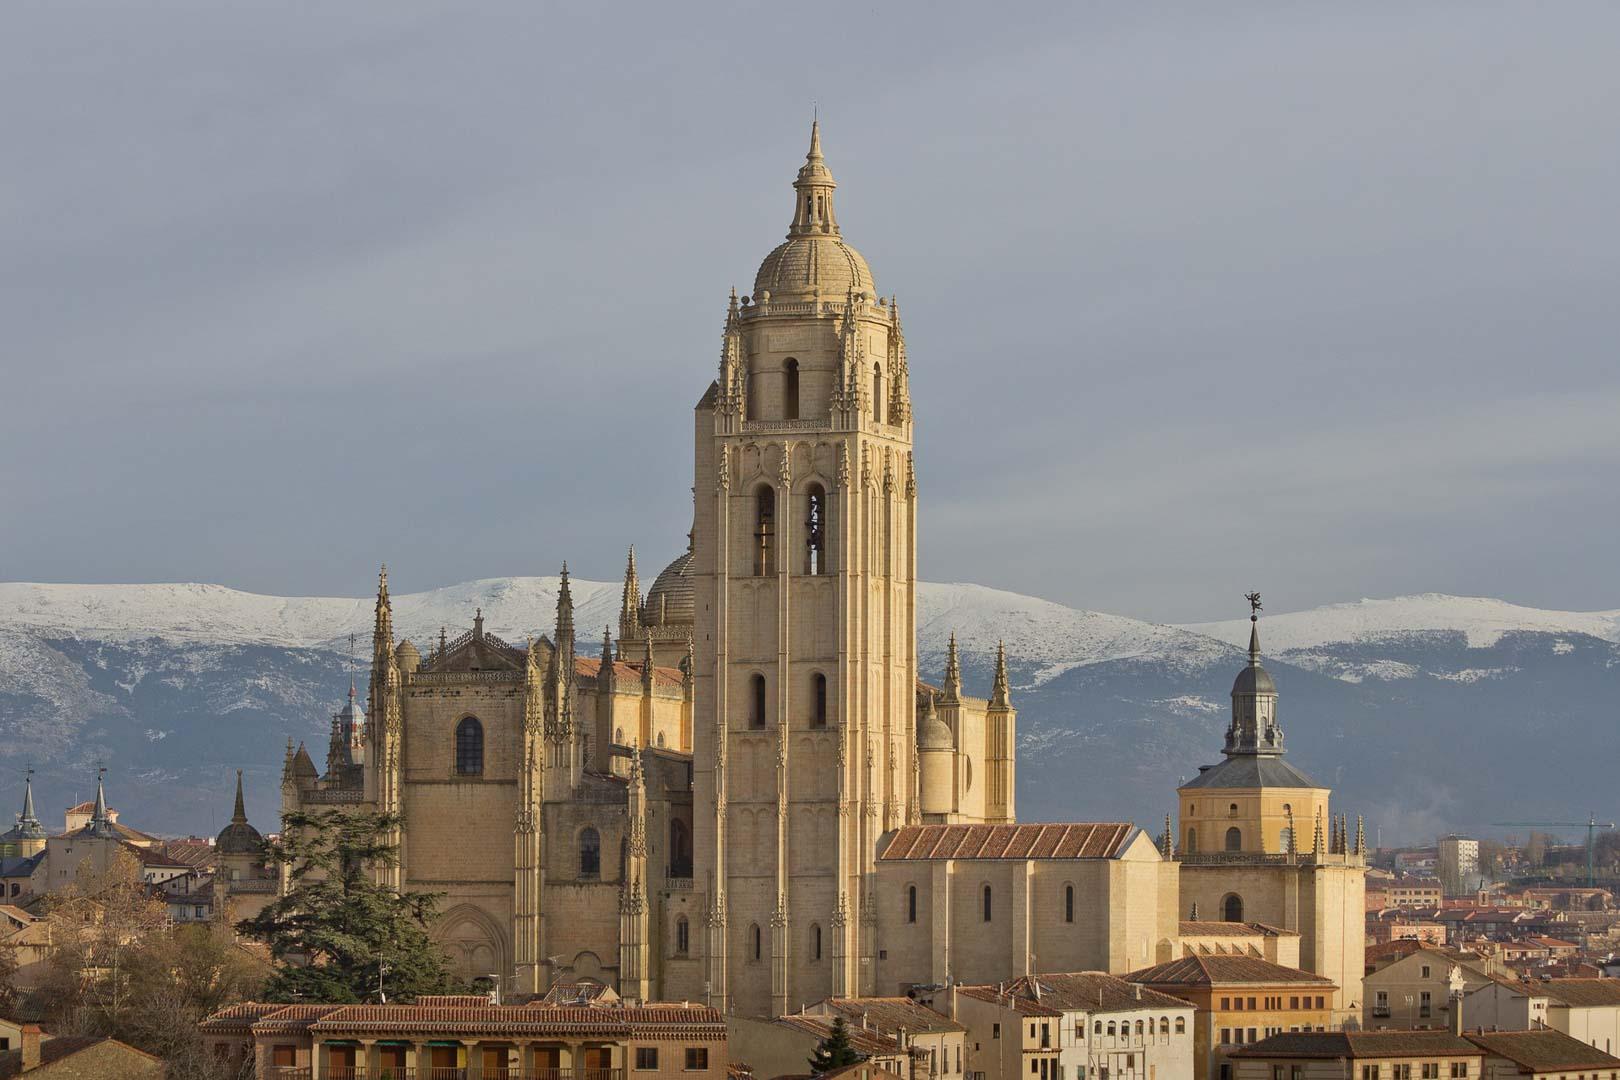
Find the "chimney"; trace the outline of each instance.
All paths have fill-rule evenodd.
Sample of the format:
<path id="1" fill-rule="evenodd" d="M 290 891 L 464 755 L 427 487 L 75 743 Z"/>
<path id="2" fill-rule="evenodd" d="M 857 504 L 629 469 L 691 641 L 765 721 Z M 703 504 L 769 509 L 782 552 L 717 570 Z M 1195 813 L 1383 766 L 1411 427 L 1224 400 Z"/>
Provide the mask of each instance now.
<path id="1" fill-rule="evenodd" d="M 1461 1037 L 1464 1031 L 1463 1016 L 1463 1000 L 1461 994 L 1452 998 L 1452 1009 L 1450 1019 L 1450 1029 L 1453 1036 Z"/>
<path id="2" fill-rule="evenodd" d="M 1135 1000 L 1140 1001 L 1142 1000 L 1142 988 L 1141 984 L 1133 984 L 1133 988 Z"/>
<path id="3" fill-rule="evenodd" d="M 21 1072 L 28 1072 L 36 1068 L 40 1065 L 41 1028 L 36 1024 L 23 1024 L 20 1029 L 21 1043 Z"/>

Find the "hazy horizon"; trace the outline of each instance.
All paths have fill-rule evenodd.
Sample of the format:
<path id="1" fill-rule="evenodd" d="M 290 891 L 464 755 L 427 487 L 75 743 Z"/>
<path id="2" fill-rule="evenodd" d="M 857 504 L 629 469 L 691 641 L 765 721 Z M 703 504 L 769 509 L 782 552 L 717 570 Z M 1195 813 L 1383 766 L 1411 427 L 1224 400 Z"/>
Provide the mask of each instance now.
<path id="1" fill-rule="evenodd" d="M 1620 370 L 1613 305 L 1620 147 L 1603 135 L 1620 105 L 1619 8 L 1438 2 L 1418 9 L 1227 5 L 884 8 L 829 5 L 806 27 L 737 7 L 565 10 L 398 2 L 295 12 L 278 5 L 34 5 L 8 10 L 0 43 L 0 105 L 14 166 L 0 183 L 0 323 L 9 331 L 0 362 L 0 580 L 215 583 L 269 595 L 366 596 L 383 561 L 400 592 L 569 568 L 583 578 L 616 581 L 633 542 L 646 579 L 682 548 L 690 517 L 691 409 L 713 377 L 728 289 L 750 292 L 757 263 L 782 237 L 815 103 L 844 233 L 904 311 L 917 429 L 922 578 L 983 584 L 1093 610 L 1181 624 L 1238 617 L 1251 587 L 1276 611 L 1434 591 L 1576 612 L 1614 609 L 1611 539 L 1620 525 Z"/>

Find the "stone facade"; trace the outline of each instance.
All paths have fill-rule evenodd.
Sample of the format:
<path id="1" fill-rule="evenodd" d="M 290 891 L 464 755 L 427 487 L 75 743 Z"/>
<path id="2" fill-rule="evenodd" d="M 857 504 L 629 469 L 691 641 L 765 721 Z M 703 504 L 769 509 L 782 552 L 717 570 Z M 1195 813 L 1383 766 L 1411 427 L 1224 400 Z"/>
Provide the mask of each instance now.
<path id="1" fill-rule="evenodd" d="M 1261 921 L 1298 934 L 1300 962 L 1347 988 L 1360 982 L 1362 840 L 1333 825 L 1333 840 L 1301 848 L 1293 821 L 1326 819 L 1328 792 L 1281 763 L 1274 690 L 1254 655 L 1236 690 L 1228 757 L 1267 764 L 1219 766 L 1182 789 L 1182 828 L 1157 844 L 1129 824 L 1016 825 L 1016 722 L 1003 649 L 986 697 L 967 694 L 953 636 L 939 686 L 917 678 L 918 482 L 907 351 L 897 303 L 878 294 L 870 266 L 840 235 L 832 180 L 815 128 L 797 179 L 789 235 L 761 263 L 751 295 L 729 297 L 717 376 L 694 408 L 693 520 L 687 548 L 644 593 L 633 551 L 627 563 L 619 624 L 580 656 L 565 566 L 552 635 L 532 642 L 506 642 L 484 631 L 479 613 L 465 632 L 421 649 L 395 637 L 386 574 L 379 581 L 366 711 L 354 700 L 334 718 L 324 773 L 304 747 L 288 747 L 283 779 L 283 813 L 351 807 L 399 815 L 400 863 L 379 871 L 390 884 L 444 894 L 435 934 L 465 977 L 492 976 L 502 993 L 539 994 L 560 979 L 615 985 L 627 1000 L 694 999 L 730 1015 L 781 1016 L 805 1002 L 901 993 L 918 983 L 1011 979 L 1044 970 L 1126 971 L 1182 954 L 1178 921 L 1194 909 L 1235 922 Z"/>

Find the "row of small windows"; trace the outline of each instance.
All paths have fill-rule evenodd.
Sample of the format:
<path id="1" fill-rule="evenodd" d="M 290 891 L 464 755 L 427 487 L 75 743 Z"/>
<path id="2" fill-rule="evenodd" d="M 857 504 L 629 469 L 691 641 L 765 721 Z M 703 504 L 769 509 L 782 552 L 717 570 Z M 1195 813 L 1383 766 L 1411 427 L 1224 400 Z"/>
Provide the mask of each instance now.
<path id="1" fill-rule="evenodd" d="M 1106 1023 L 1106 1029 L 1103 1021 L 1095 1020 L 1093 1024 L 1093 1034 L 1099 1036 L 1131 1035 L 1133 1027 L 1129 1021 L 1120 1022 L 1116 1032 L 1116 1022 L 1110 1021 Z M 1135 1020 L 1134 1032 L 1138 1037 L 1153 1034 L 1152 1020 Z M 1171 1022 L 1169 1017 L 1161 1016 L 1158 1021 L 1158 1034 L 1167 1035 L 1171 1032 Z M 1177 1017 L 1174 1022 L 1175 1033 L 1179 1035 L 1186 1033 L 1186 1022 L 1184 1017 Z"/>
<path id="2" fill-rule="evenodd" d="M 765 728 L 768 712 L 767 685 L 764 675 L 756 673 L 750 677 L 748 724 L 749 728 L 760 729 Z M 816 672 L 811 675 L 812 704 L 809 725 L 814 728 L 826 727 L 828 720 L 827 678 L 823 673 Z"/>
<path id="3" fill-rule="evenodd" d="M 812 484 L 806 490 L 805 551 L 800 572 L 813 576 L 826 575 L 832 570 L 828 548 L 828 502 L 825 489 L 820 484 Z M 777 571 L 776 558 L 777 502 L 775 489 L 763 485 L 755 495 L 755 544 L 753 570 L 754 576 L 773 576 Z"/>
<path id="4" fill-rule="evenodd" d="M 993 888 L 987 884 L 982 887 L 982 921 L 987 922 L 993 921 L 994 907 Z M 918 914 L 918 901 L 917 886 L 911 885 L 907 887 L 906 914 L 908 923 L 916 923 Z M 1073 885 L 1064 885 L 1064 922 L 1073 924 L 1075 913 L 1075 890 Z"/>
<path id="5" fill-rule="evenodd" d="M 763 935 L 761 927 L 757 924 L 751 924 L 748 933 L 748 958 L 754 961 L 763 960 Z M 689 948 L 689 926 L 685 916 L 679 916 L 676 923 L 676 955 L 685 955 Z M 816 923 L 810 926 L 809 945 L 811 961 L 820 961 L 823 957 L 823 936 L 821 927 Z"/>
<path id="6" fill-rule="evenodd" d="M 1229 852 L 1235 852 L 1242 851 L 1242 831 L 1236 826 L 1227 829 L 1224 838 L 1224 849 Z M 1193 855 L 1199 851 L 1196 827 L 1188 827 L 1183 851 Z"/>
<path id="7" fill-rule="evenodd" d="M 783 375 L 783 418 L 789 420 L 800 419 L 800 365 L 796 358 L 789 358 L 784 362 Z M 873 417 L 876 422 L 883 422 L 886 410 L 885 384 L 881 363 L 873 363 L 872 388 Z M 750 401 L 750 419 L 763 419 L 757 402 Z"/>

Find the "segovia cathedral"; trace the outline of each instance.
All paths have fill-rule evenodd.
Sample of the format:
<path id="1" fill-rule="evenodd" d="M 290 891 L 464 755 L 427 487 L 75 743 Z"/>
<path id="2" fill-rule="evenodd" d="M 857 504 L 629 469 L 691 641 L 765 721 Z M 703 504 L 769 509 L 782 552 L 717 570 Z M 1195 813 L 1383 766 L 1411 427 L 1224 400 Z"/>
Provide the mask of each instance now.
<path id="1" fill-rule="evenodd" d="M 698 1000 L 740 1014 L 779 1015 L 826 997 L 902 993 L 914 987 L 1003 980 L 1038 971 L 1134 971 L 1186 955 L 1191 921 L 1262 923 L 1300 935 L 1300 966 L 1334 980 L 1339 1010 L 1360 1006 L 1365 837 L 1328 813 L 1329 792 L 1284 761 L 1275 685 L 1260 662 L 1258 629 L 1236 684 L 1223 761 L 1179 789 L 1181 823 L 1155 838 L 1129 823 L 1017 824 L 1015 809 L 1016 718 L 1002 649 L 986 698 L 965 693 L 954 638 L 939 686 L 918 679 L 916 633 L 918 501 L 909 364 L 897 303 L 880 295 L 865 258 L 842 238 L 817 126 L 813 126 L 786 239 L 762 260 L 750 295 L 729 297 L 718 371 L 694 408 L 694 510 L 687 548 L 643 594 L 632 552 L 617 625 L 581 652 L 565 566 L 550 635 L 511 643 L 485 631 L 480 613 L 466 632 L 422 651 L 394 636 L 386 570 L 379 580 L 367 709 L 351 701 L 334 719 L 324 774 L 303 747 L 287 749 L 283 812 L 354 806 L 400 815 L 399 864 L 381 871 L 396 887 L 444 894 L 434 934 L 466 977 L 494 975 L 508 996 L 541 995 L 557 981 L 608 983 L 627 999 Z"/>

